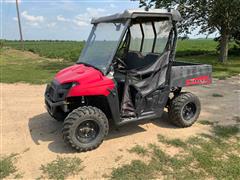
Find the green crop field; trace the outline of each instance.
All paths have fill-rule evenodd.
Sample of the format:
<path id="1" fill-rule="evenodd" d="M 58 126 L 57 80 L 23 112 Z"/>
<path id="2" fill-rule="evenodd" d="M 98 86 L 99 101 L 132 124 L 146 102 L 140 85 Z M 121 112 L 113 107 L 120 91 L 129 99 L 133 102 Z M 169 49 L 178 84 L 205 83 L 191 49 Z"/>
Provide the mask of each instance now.
<path id="1" fill-rule="evenodd" d="M 25 46 L 25 52 L 10 50 L 13 49 L 21 50 L 20 42 L 16 41 L 1 41 L 1 60 L 0 64 L 2 68 L 3 75 L 0 82 L 12 83 L 17 82 L 25 82 L 39 84 L 49 82 L 57 71 L 74 63 L 78 58 L 84 46 L 84 42 L 70 41 L 28 41 L 24 42 Z M 230 51 L 229 61 L 223 64 L 218 62 L 216 47 L 217 49 L 217 42 L 210 39 L 200 39 L 198 40 L 179 40 L 177 48 L 177 60 L 191 62 L 204 63 L 213 65 L 213 75 L 214 77 L 223 79 L 240 73 L 240 60 L 239 49 L 234 51 L 238 54 L 231 50 Z M 29 56 L 29 51 L 39 55 L 39 57 L 35 56 Z M 233 48 L 234 44 L 231 44 L 230 47 Z"/>
<path id="2" fill-rule="evenodd" d="M 84 42 L 70 41 L 25 41 L 24 44 L 24 48 L 27 52 L 28 51 L 38 54 L 43 57 L 52 58 L 61 58 L 70 61 L 76 61 L 79 56 L 79 55 L 83 48 L 84 44 Z M 15 49 L 21 49 L 21 44 L 17 41 L 4 41 L 3 43 L 2 41 L 2 46 L 6 46 L 11 47 Z"/>
<path id="3" fill-rule="evenodd" d="M 76 41 L 26 41 L 24 42 L 25 50 L 35 53 L 36 53 L 43 57 L 52 58 L 64 58 L 62 59 L 73 61 L 73 62 L 77 60 L 84 46 L 84 42 Z M 199 39 L 195 40 L 179 40 L 177 46 L 177 57 L 193 56 L 197 55 L 210 54 L 216 54 L 217 44 L 217 42 L 216 42 L 211 39 Z M 0 45 L 5 46 L 11 47 L 15 49 L 21 49 L 21 45 L 20 45 L 19 41 L 2 41 Z M 231 44 L 230 47 L 234 47 L 234 44 Z"/>
<path id="4" fill-rule="evenodd" d="M 76 61 L 80 54 L 83 48 L 84 44 L 84 42 L 74 41 L 26 41 L 25 43 L 24 41 L 25 50 L 33 52 L 38 54 L 41 56 L 49 58 L 62 58 L 66 60 L 75 61 Z M 177 56 L 184 56 L 199 55 L 212 53 L 212 54 L 216 52 L 217 44 L 218 43 L 212 40 L 200 39 L 198 40 L 180 40 L 178 41 L 177 52 Z M 2 41 L 2 46 L 7 46 L 11 47 L 15 49 L 21 49 L 21 45 L 20 45 L 19 41 L 4 41 L 3 43 Z"/>

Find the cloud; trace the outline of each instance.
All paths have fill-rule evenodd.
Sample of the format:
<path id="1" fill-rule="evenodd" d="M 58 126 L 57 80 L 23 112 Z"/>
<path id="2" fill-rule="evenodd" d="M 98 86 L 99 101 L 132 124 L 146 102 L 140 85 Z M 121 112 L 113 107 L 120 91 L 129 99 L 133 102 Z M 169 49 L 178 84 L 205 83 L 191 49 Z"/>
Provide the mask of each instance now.
<path id="1" fill-rule="evenodd" d="M 27 11 L 23 11 L 21 14 L 23 19 L 26 20 L 27 24 L 34 26 L 38 26 L 40 22 L 41 23 L 44 22 L 44 17 L 42 16 L 36 16 L 28 14 L 28 13 Z"/>
<path id="2" fill-rule="evenodd" d="M 57 23 L 55 22 L 50 22 L 52 23 L 48 23 L 47 26 L 47 27 L 51 28 L 56 26 Z"/>
<path id="3" fill-rule="evenodd" d="M 90 24 L 87 22 L 75 19 L 73 21 L 75 24 L 76 25 L 80 27 L 88 26 Z"/>
<path id="4" fill-rule="evenodd" d="M 86 13 L 90 18 L 95 17 L 97 17 L 101 14 L 105 12 L 105 9 L 99 8 L 89 8 L 89 7 L 86 9 L 87 13 Z"/>
<path id="5" fill-rule="evenodd" d="M 66 18 L 61 15 L 58 15 L 57 18 L 58 21 L 66 22 L 70 22 L 71 20 Z"/>
<path id="6" fill-rule="evenodd" d="M 94 17 L 98 17 L 104 14 L 106 10 L 101 8 L 89 8 L 89 6 L 86 10 L 86 13 L 77 15 L 73 21 L 76 25 L 80 27 L 85 26 L 86 26 L 90 25 L 91 19 Z"/>
<path id="7" fill-rule="evenodd" d="M 56 19 L 58 20 L 56 21 L 64 22 L 68 22 L 73 23 L 78 26 L 80 27 L 84 26 L 88 26 L 90 24 L 88 23 L 87 22 L 86 17 L 82 16 L 83 15 L 78 15 L 76 16 L 72 19 L 65 18 L 63 15 L 58 15 Z"/>
<path id="8" fill-rule="evenodd" d="M 99 8 L 92 8 L 88 7 L 87 9 L 86 7 L 86 12 L 82 14 L 80 14 L 72 18 L 73 19 L 66 18 L 62 15 L 58 15 L 57 17 L 57 21 L 64 22 L 70 22 L 74 24 L 78 27 L 82 27 L 89 26 L 90 24 L 91 19 L 94 17 L 98 17 L 104 14 L 105 13 L 105 9 Z"/>
<path id="9" fill-rule="evenodd" d="M 73 23 L 79 27 L 87 26 L 90 25 L 91 18 L 90 18 L 88 14 L 80 14 L 76 16 L 75 16 L 73 20 Z"/>
<path id="10" fill-rule="evenodd" d="M 116 8 L 116 5 L 112 3 L 110 5 L 111 8 Z"/>
<path id="11" fill-rule="evenodd" d="M 16 0 L 3 0 L 3 2 L 8 3 L 16 3 Z M 18 3 L 21 3 L 23 1 L 19 0 L 18 1 Z"/>

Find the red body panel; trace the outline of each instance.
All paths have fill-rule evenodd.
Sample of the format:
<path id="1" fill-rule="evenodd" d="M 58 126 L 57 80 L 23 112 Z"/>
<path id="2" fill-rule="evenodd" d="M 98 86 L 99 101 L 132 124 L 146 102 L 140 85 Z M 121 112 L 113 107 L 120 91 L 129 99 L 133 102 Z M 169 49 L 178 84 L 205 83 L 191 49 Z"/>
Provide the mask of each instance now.
<path id="1" fill-rule="evenodd" d="M 196 78 L 188 79 L 186 81 L 186 86 L 196 85 L 200 85 L 209 84 L 211 83 L 211 78 L 208 76 L 200 76 Z"/>
<path id="2" fill-rule="evenodd" d="M 110 79 L 105 76 L 99 71 L 91 67 L 86 66 L 82 64 L 77 64 L 72 66 L 71 66 L 62 70 L 56 74 L 55 78 L 59 83 L 63 84 L 73 82 L 77 82 L 80 84 L 71 88 L 67 96 L 67 97 L 78 96 L 92 96 L 101 95 L 108 96 L 110 92 L 108 91 L 113 89 L 115 85 L 114 86 L 114 81 Z"/>

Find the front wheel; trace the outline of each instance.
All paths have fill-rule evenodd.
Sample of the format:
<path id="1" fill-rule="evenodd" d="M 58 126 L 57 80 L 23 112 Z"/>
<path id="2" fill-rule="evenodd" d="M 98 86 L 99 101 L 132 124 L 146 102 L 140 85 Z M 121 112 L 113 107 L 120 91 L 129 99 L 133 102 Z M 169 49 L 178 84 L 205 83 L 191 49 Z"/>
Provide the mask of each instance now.
<path id="1" fill-rule="evenodd" d="M 191 93 L 187 92 L 183 93 L 181 93 L 175 97 L 171 100 L 169 108 L 169 118 L 171 122 L 179 127 L 189 127 L 193 124 L 195 123 L 199 116 L 201 109 L 201 107 L 199 99 L 197 96 Z"/>
<path id="2" fill-rule="evenodd" d="M 85 107 L 80 107 L 71 112 L 66 118 L 63 125 L 63 137 L 66 143 L 70 144 L 72 147 L 80 152 L 88 151 L 96 148 L 102 143 L 104 138 L 108 133 L 109 128 L 108 121 L 108 120 L 104 113 L 99 109 L 95 107 L 87 106 L 83 106 Z"/>

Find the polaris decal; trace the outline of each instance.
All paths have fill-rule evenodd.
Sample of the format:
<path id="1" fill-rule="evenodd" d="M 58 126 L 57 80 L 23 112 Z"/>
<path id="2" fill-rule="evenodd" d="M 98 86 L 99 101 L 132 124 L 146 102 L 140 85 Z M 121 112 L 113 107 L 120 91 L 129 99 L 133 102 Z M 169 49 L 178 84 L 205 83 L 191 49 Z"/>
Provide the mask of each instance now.
<path id="1" fill-rule="evenodd" d="M 187 79 L 185 83 L 186 83 L 186 86 L 196 85 L 205 84 L 210 84 L 211 82 L 211 78 L 208 76 L 198 76 L 200 77 L 189 79 Z"/>

